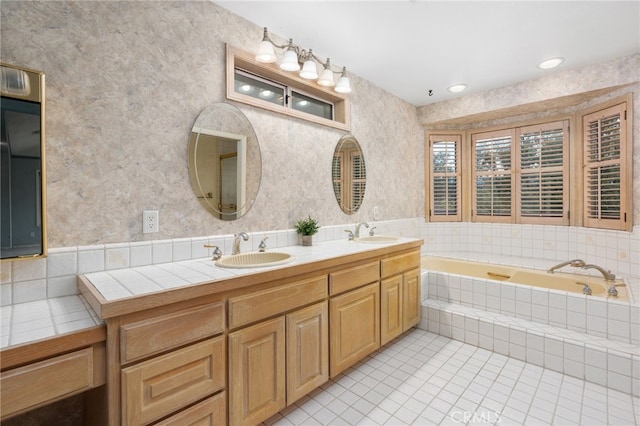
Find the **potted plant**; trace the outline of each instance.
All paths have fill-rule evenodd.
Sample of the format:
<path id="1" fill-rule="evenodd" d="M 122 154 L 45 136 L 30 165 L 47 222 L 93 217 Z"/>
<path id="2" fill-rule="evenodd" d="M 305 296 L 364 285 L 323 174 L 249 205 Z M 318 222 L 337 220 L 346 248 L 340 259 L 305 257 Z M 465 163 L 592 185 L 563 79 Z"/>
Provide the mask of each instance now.
<path id="1" fill-rule="evenodd" d="M 303 247 L 304 246 L 312 246 L 312 236 L 317 233 L 320 227 L 317 220 L 313 219 L 309 214 L 308 218 L 300 220 L 296 223 L 295 228 L 298 234 L 300 234 Z"/>

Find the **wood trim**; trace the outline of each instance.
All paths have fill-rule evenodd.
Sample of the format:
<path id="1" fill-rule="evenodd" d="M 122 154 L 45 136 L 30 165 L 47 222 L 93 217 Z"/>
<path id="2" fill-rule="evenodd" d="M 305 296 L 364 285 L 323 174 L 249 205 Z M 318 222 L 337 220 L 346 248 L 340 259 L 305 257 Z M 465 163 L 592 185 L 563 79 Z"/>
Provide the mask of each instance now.
<path id="1" fill-rule="evenodd" d="M 275 112 L 281 114 L 350 132 L 351 127 L 350 112 L 350 101 L 348 97 L 299 77 L 295 74 L 281 71 L 276 64 L 265 64 L 257 62 L 252 54 L 227 44 L 226 49 L 226 95 L 228 99 Z M 309 94 L 322 100 L 334 103 L 334 120 L 324 118 L 260 100 L 253 97 L 240 94 L 235 91 L 234 84 L 235 79 L 234 75 L 236 66 L 259 76 Z"/>
<path id="2" fill-rule="evenodd" d="M 74 332 L 35 342 L 31 342 L 21 345 L 11 346 L 0 351 L 0 369 L 3 371 L 14 368 L 67 352 L 70 352 L 85 347 L 104 342 L 106 339 L 106 327 L 103 325 L 102 325 Z"/>

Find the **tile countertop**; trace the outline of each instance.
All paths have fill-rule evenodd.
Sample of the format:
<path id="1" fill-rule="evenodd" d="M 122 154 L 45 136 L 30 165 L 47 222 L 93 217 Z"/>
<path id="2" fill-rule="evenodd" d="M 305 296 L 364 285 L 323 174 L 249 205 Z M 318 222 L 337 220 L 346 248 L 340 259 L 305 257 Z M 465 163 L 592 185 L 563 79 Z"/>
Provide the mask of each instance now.
<path id="1" fill-rule="evenodd" d="M 52 298 L 0 307 L 0 349 L 24 344 L 98 326 L 103 324 L 83 297 L 79 295 Z"/>
<path id="2" fill-rule="evenodd" d="M 79 276 L 79 287 L 100 318 L 104 319 L 185 300 L 185 288 L 190 288 L 189 299 L 252 285 L 265 281 L 290 277 L 298 273 L 311 272 L 310 264 L 319 269 L 326 266 L 323 261 L 344 264 L 377 255 L 382 257 L 391 246 L 399 251 L 420 247 L 423 243 L 422 239 L 410 238 L 400 238 L 396 241 L 388 243 L 359 243 L 354 241 L 338 240 L 316 243 L 312 246 L 295 246 L 267 249 L 267 251 L 288 253 L 294 256 L 294 260 L 288 263 L 269 267 L 251 268 L 219 268 L 210 258 L 206 258 L 91 273 Z"/>

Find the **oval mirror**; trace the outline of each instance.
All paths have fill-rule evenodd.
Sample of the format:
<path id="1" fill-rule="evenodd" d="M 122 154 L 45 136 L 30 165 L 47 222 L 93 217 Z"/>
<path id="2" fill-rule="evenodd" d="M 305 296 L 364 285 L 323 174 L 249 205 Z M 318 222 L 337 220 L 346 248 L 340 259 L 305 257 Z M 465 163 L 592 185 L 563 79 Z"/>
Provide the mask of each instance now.
<path id="1" fill-rule="evenodd" d="M 255 200 L 259 188 L 261 176 L 261 160 L 259 144 L 254 131 L 247 117 L 232 104 L 218 103 L 204 109 L 197 118 L 190 135 L 189 144 L 189 172 L 192 188 L 200 203 L 211 213 L 219 219 L 229 221 L 237 219 L 246 214 Z"/>
<path id="2" fill-rule="evenodd" d="M 342 137 L 338 142 L 334 152 L 332 168 L 332 176 L 334 193 L 340 207 L 345 214 L 353 214 L 358 211 L 362 203 L 364 197 L 366 185 L 366 170 L 364 156 L 361 148 L 357 140 L 354 136 L 347 134 Z"/>

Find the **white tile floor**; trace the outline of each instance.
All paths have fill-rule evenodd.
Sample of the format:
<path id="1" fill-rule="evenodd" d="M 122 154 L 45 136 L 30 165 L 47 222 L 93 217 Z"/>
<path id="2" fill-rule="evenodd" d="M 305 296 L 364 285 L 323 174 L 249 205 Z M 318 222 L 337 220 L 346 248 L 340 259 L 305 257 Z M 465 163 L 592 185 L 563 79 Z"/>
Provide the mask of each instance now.
<path id="1" fill-rule="evenodd" d="M 640 398 L 616 391 L 483 349 L 422 330 L 416 329 L 400 337 L 333 380 L 267 421 L 265 425 L 456 425 L 464 424 L 535 425 L 595 425 L 627 426 L 640 424 Z"/>

